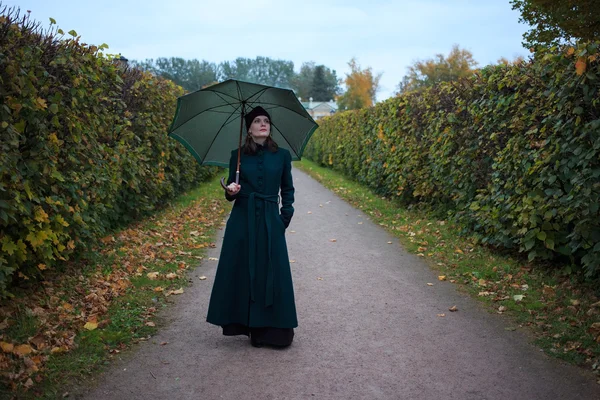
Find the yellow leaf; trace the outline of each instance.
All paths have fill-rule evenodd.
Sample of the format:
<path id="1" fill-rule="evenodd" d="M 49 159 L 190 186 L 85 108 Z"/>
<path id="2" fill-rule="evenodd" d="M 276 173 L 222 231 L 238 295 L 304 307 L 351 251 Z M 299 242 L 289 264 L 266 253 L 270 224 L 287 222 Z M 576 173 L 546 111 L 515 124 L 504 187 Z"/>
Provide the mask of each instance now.
<path id="1" fill-rule="evenodd" d="M 484 279 L 479 279 L 478 284 L 481 286 L 486 286 L 487 284 L 486 280 Z"/>
<path id="2" fill-rule="evenodd" d="M 155 287 L 154 290 L 156 292 L 160 292 L 164 291 L 164 288 L 162 287 Z"/>
<path id="3" fill-rule="evenodd" d="M 159 272 L 151 272 L 147 274 L 147 277 L 151 280 L 157 280 L 158 278 Z"/>
<path id="4" fill-rule="evenodd" d="M 48 220 L 48 214 L 40 207 L 36 207 L 35 210 L 35 215 L 34 219 L 39 222 L 47 222 Z"/>
<path id="5" fill-rule="evenodd" d="M 183 294 L 184 292 L 183 288 L 181 288 L 177 290 L 173 290 L 169 292 L 169 294 L 174 295 Z"/>
<path id="6" fill-rule="evenodd" d="M 14 347 L 14 345 L 6 342 L 0 342 L 0 346 L 4 352 L 9 353 L 10 353 L 13 351 Z"/>
<path id="7" fill-rule="evenodd" d="M 453 307 L 449 308 L 449 311 L 454 312 L 458 311 L 458 310 L 457 306 L 451 306 Z"/>
<path id="8" fill-rule="evenodd" d="M 153 322 L 146 322 L 145 326 L 146 324 L 146 326 L 155 327 L 155 323 Z"/>
<path id="9" fill-rule="evenodd" d="M 586 72 L 587 66 L 585 57 L 580 57 L 576 63 L 575 66 L 577 75 L 581 76 L 582 74 Z"/>
<path id="10" fill-rule="evenodd" d="M 48 269 L 47 268 L 47 266 L 45 264 L 41 263 L 39 265 L 38 263 L 38 268 L 43 271 L 44 270 Z"/>
<path id="11" fill-rule="evenodd" d="M 439 314 L 436 315 L 439 317 L 445 317 L 445 314 L 443 313 Z"/>
<path id="12" fill-rule="evenodd" d="M 23 345 L 15 346 L 12 353 L 24 356 L 29 354 L 33 351 L 32 350 L 31 346 L 24 344 Z"/>
<path id="13" fill-rule="evenodd" d="M 432 283 L 427 283 L 428 286 L 434 286 L 434 284 Z"/>
<path id="14" fill-rule="evenodd" d="M 39 107 L 43 109 L 47 108 L 47 105 L 46 100 L 45 100 L 41 98 L 37 98 L 36 101 L 36 102 L 39 106 Z"/>
<path id="15" fill-rule="evenodd" d="M 70 311 L 73 310 L 73 306 L 72 305 L 68 303 L 64 303 L 62 306 L 66 311 Z"/>
<path id="16" fill-rule="evenodd" d="M 446 280 L 446 276 L 438 276 L 438 280 L 440 281 L 444 281 Z"/>
<path id="17" fill-rule="evenodd" d="M 178 275 L 174 273 L 170 273 L 166 275 L 166 278 L 172 280 L 172 279 L 176 279 L 178 276 Z"/>
<path id="18" fill-rule="evenodd" d="M 208 278 L 205 276 L 200 276 L 199 279 L 201 280 L 205 280 Z"/>
<path id="19" fill-rule="evenodd" d="M 568 47 L 570 48 L 567 51 L 567 55 L 569 55 L 569 56 L 573 54 L 575 51 L 576 50 L 572 47 Z"/>
<path id="20" fill-rule="evenodd" d="M 460 254 L 464 254 L 464 252 L 460 249 L 456 249 L 455 252 Z"/>
<path id="21" fill-rule="evenodd" d="M 63 353 L 67 351 L 67 349 L 63 346 L 59 347 L 55 347 L 51 349 L 51 354 Z"/>
<path id="22" fill-rule="evenodd" d="M 92 321 L 88 322 L 84 325 L 84 328 L 91 331 L 97 329 L 98 325 L 98 323 L 96 322 L 90 322 Z"/>

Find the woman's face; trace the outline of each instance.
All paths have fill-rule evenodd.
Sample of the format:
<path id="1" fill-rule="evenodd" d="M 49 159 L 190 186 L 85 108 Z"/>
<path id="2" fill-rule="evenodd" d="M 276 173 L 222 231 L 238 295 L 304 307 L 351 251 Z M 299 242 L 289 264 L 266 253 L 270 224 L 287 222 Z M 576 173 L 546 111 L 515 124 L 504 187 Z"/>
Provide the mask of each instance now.
<path id="1" fill-rule="evenodd" d="M 260 115 L 253 119 L 253 121 L 250 127 L 249 133 L 254 139 L 263 140 L 267 138 L 270 134 L 271 127 L 269 117 Z"/>

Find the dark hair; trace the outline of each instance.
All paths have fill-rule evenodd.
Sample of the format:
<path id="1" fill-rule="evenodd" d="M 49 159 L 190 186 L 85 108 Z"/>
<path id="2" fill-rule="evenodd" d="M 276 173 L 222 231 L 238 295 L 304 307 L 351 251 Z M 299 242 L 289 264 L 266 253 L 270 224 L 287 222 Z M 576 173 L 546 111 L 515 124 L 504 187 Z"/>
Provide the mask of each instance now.
<path id="1" fill-rule="evenodd" d="M 253 155 L 257 153 L 258 147 L 256 143 L 248 133 L 245 142 L 242 147 L 243 153 L 249 155 Z M 265 139 L 264 145 L 268 151 L 272 152 L 276 152 L 278 150 L 278 146 L 276 142 L 270 136 Z"/>

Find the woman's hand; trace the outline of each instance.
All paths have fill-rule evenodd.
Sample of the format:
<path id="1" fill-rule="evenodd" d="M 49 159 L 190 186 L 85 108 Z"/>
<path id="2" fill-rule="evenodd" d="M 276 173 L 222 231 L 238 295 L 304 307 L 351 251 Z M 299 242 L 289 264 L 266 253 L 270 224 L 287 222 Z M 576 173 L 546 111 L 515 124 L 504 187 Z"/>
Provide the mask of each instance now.
<path id="1" fill-rule="evenodd" d="M 233 182 L 229 184 L 226 189 L 227 193 L 232 196 L 236 194 L 240 191 L 241 187 L 241 185 L 237 184 L 234 182 Z"/>

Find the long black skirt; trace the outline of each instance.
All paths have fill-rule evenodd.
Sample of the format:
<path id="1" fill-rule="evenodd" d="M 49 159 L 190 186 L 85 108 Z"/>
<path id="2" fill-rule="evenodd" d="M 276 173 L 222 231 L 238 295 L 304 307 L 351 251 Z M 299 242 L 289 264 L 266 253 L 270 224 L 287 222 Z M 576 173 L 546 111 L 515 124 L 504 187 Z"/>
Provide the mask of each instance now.
<path id="1" fill-rule="evenodd" d="M 293 328 L 256 327 L 251 327 L 241 324 L 230 324 L 222 326 L 223 335 L 229 336 L 242 335 L 250 336 L 252 345 L 256 347 L 269 346 L 282 348 L 291 345 L 294 336 L 294 332 Z"/>

